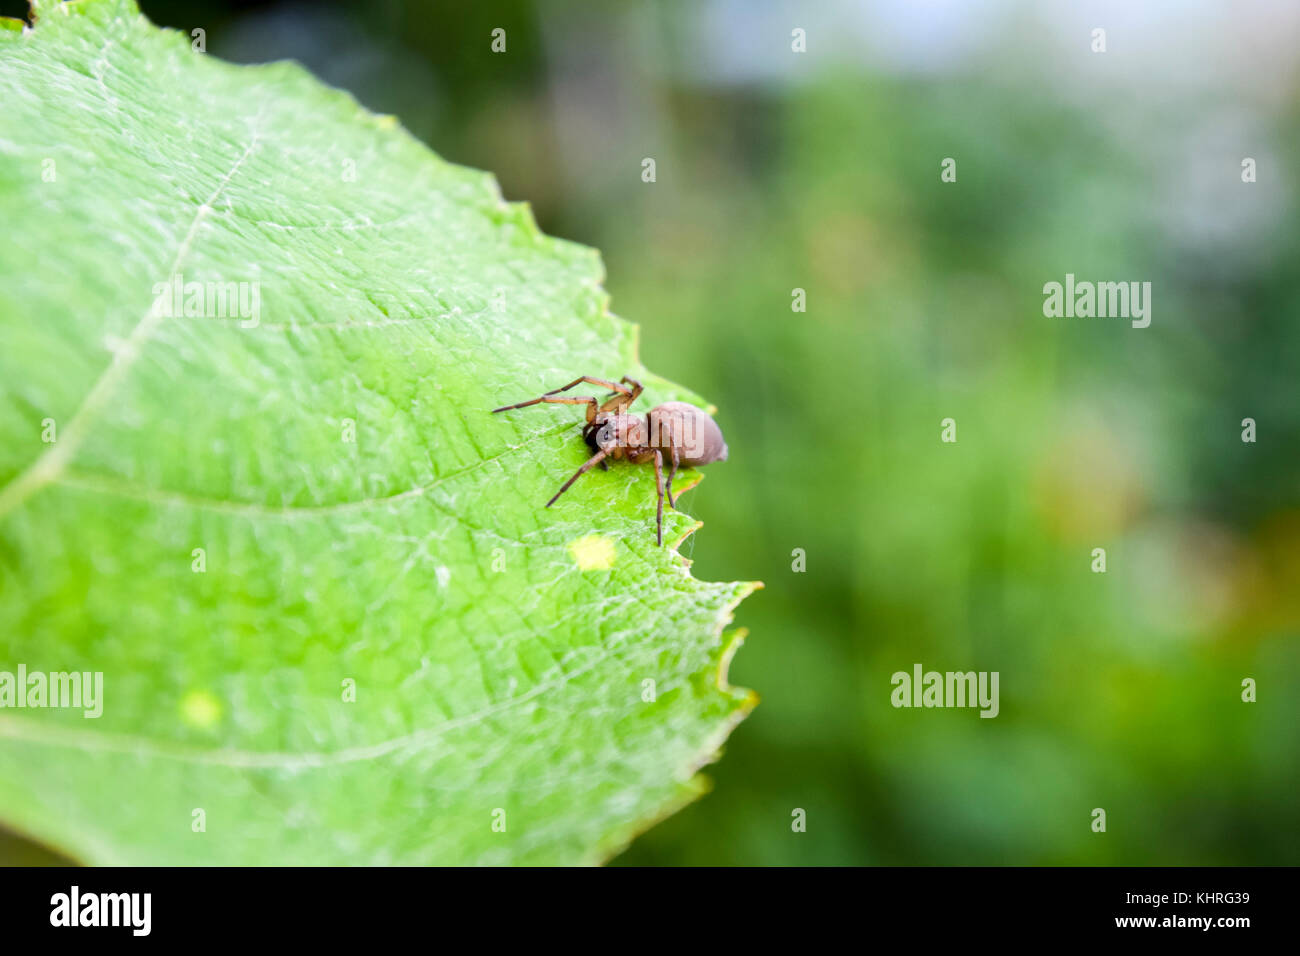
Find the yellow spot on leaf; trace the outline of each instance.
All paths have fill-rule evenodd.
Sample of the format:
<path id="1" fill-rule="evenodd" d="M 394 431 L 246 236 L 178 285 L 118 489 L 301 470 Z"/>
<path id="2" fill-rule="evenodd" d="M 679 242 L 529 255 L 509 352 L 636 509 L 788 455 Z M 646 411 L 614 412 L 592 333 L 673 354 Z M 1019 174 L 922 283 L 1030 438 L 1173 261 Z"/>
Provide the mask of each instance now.
<path id="1" fill-rule="evenodd" d="M 606 570 L 613 567 L 616 559 L 615 543 L 609 538 L 593 533 L 569 543 L 568 548 L 581 571 Z"/>
<path id="2" fill-rule="evenodd" d="M 180 704 L 180 714 L 183 721 L 192 726 L 204 729 L 210 728 L 221 719 L 223 709 L 220 700 L 211 693 L 204 690 L 195 690 L 186 694 Z"/>

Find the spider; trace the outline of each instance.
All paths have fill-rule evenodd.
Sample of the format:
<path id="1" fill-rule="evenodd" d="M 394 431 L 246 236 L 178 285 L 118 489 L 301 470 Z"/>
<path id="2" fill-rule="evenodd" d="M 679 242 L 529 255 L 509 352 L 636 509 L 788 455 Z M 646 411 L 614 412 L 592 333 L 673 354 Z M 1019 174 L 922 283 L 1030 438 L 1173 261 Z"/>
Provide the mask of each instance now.
<path id="1" fill-rule="evenodd" d="M 494 413 L 546 403 L 586 405 L 586 422 L 582 431 L 583 438 L 594 453 L 546 504 L 548 508 L 581 476 L 596 465 L 607 468 L 606 458 L 625 459 L 636 465 L 653 461 L 658 499 L 657 516 L 657 544 L 662 546 L 663 503 L 666 490 L 670 507 L 676 507 L 671 485 L 679 466 L 697 466 L 727 459 L 728 449 L 720 429 L 708 413 L 687 403 L 669 402 L 653 407 L 643 419 L 626 411 L 644 390 L 642 384 L 626 376 L 616 383 L 589 376 L 582 376 L 567 384 L 530 400 L 493 409 Z M 612 390 L 611 394 L 603 403 L 594 397 L 556 397 L 584 382 Z M 669 463 L 667 482 L 662 475 L 665 455 Z"/>

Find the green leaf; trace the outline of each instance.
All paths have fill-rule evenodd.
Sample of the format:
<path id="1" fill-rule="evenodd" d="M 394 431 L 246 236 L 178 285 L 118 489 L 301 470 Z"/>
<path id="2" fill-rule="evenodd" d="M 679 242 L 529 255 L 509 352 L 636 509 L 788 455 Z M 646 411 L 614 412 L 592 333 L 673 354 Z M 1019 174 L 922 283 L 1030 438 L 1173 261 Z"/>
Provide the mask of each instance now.
<path id="1" fill-rule="evenodd" d="M 387 117 L 372 115 L 291 63 L 236 68 L 192 50 L 188 37 L 153 27 L 125 0 L 39 3 L 34 30 L 0 30 L 0 215 L 9 239 L 0 254 L 0 672 L 102 672 L 102 716 L 68 708 L 0 709 L 0 824 L 87 863 L 567 863 L 600 861 L 703 790 L 697 774 L 754 701 L 725 682 L 726 663 L 741 634 L 722 631 L 751 584 L 697 582 L 675 549 L 655 547 L 653 471 L 624 464 L 588 474 L 550 510 L 542 505 L 586 457 L 577 408 L 547 405 L 494 416 L 487 411 L 587 374 L 643 379 L 645 403 L 699 399 L 639 366 L 634 327 L 609 314 L 596 252 L 540 235 L 526 206 L 504 203 L 491 176 L 443 162 Z M 197 314 L 168 308 L 174 276 L 212 290 Z M 678 544 L 697 523 L 669 511 L 664 537 Z M 235 283 L 224 311 L 215 292 Z"/>

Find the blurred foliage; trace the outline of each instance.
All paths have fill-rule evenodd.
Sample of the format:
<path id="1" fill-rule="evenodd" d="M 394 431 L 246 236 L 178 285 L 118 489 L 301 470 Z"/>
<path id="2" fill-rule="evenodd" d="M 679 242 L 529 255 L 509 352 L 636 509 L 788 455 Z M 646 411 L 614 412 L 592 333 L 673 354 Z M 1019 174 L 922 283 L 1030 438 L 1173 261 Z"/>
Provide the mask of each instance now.
<path id="1" fill-rule="evenodd" d="M 602 249 L 615 311 L 642 324 L 642 360 L 715 401 L 732 452 L 684 502 L 706 525 L 685 547 L 705 580 L 764 579 L 737 619 L 751 630 L 730 677 L 764 698 L 713 771 L 716 792 L 640 837 L 621 863 L 1300 864 L 1300 815 L 1294 793 L 1300 742 L 1300 508 L 1297 499 L 1300 219 L 1275 163 L 1251 186 L 1239 182 L 1240 156 L 1300 148 L 1300 103 L 1289 89 L 1271 111 L 1222 95 L 1176 94 L 1156 113 L 1115 85 L 1069 97 L 1051 79 L 1065 67 L 1007 41 L 1000 56 L 935 73 L 806 63 L 774 82 L 707 82 L 691 65 L 686 34 L 700 26 L 680 4 L 348 4 L 242 10 L 219 4 L 143 3 L 152 18 L 171 25 L 209 24 L 211 52 L 236 60 L 272 56 L 254 21 L 288 16 L 299 33 L 330 17 L 356 31 L 352 59 L 372 63 L 349 87 L 371 108 L 393 111 L 449 159 L 495 171 L 509 198 L 532 200 L 543 229 Z M 1001 716 L 985 721 L 969 710 L 893 710 L 889 675 L 916 662 L 935 669 L 1001 672 Z M 1041 286 L 1070 272 L 1082 279 L 1152 281 L 1153 324 L 1043 318 Z M 1256 109 L 1247 146 L 1213 117 Z M 508 28 L 510 54 L 484 55 L 491 27 Z M 328 81 L 344 64 L 293 50 Z M 1109 573 L 1089 572 L 1093 547 L 1107 548 Z M 1259 703 L 1240 703 L 1241 679 L 1259 681 Z M 958 182 L 940 183 L 941 158 L 958 159 Z M 958 444 L 939 442 L 940 420 L 958 421 Z M 1240 442 L 1241 419 L 1259 421 L 1259 443 Z M 658 182 L 640 182 L 641 157 L 657 158 Z M 1089 831 L 1092 808 L 1107 809 L 1108 834 Z M 791 313 L 792 288 L 808 290 L 808 313 Z M 808 811 L 807 833 L 791 833 L 792 809 Z M 791 573 L 793 548 L 807 550 L 807 573 Z"/>
<path id="2" fill-rule="evenodd" d="M 697 574 L 759 577 L 769 585 L 740 615 L 753 634 L 732 672 L 765 699 L 716 770 L 717 793 L 638 842 L 628 861 L 714 863 L 1295 863 L 1300 857 L 1293 786 L 1300 733 L 1297 581 L 1300 525 L 1294 489 L 1299 438 L 1294 216 L 1233 272 L 1215 268 L 1216 249 L 1189 250 L 1151 221 L 1160 162 L 1109 137 L 1102 120 L 1019 88 L 997 89 L 963 76 L 927 83 L 843 75 L 709 112 L 712 129 L 730 115 L 767 116 L 775 155 L 761 174 L 685 175 L 592 239 L 605 251 L 616 306 L 647 324 L 642 356 L 717 400 L 733 451 L 729 470 L 701 488 Z M 888 676 L 919 661 L 931 668 L 1001 671 L 1002 715 L 990 722 L 969 712 L 893 710 Z M 1065 276 L 1152 280 L 1156 317 L 1145 331 L 1111 320 L 1045 320 L 1041 286 Z M 691 135 L 687 116 L 678 142 L 686 169 L 718 169 L 717 141 Z M 1267 441 L 1241 443 L 1240 420 L 1269 422 Z M 1256 705 L 1238 700 L 1243 676 L 1269 689 Z M 939 183 L 939 159 L 959 156 L 957 184 Z M 1092 807 L 1107 809 L 1109 834 L 1092 834 L 1087 824 Z M 790 288 L 808 288 L 809 313 L 790 314 Z M 1107 548 L 1108 574 L 1090 573 L 1091 548 Z M 939 443 L 940 420 L 957 419 L 958 444 Z M 790 833 L 792 807 L 808 810 L 808 833 Z M 791 574 L 790 550 L 807 549 L 808 573 Z M 1249 199 L 1275 202 L 1266 186 Z"/>

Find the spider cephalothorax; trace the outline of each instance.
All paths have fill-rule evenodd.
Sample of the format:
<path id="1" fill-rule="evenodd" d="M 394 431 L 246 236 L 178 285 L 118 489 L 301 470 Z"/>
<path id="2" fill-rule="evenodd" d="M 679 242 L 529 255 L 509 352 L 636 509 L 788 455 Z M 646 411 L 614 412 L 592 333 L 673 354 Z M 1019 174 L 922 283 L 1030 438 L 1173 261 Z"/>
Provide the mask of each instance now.
<path id="1" fill-rule="evenodd" d="M 666 491 L 670 506 L 676 507 L 671 485 L 679 466 L 696 466 L 726 459 L 728 450 L 720 430 L 709 414 L 687 403 L 668 402 L 651 409 L 644 418 L 626 412 L 643 390 L 641 383 L 626 377 L 615 383 L 588 376 L 584 376 L 537 398 L 492 410 L 498 412 L 545 403 L 587 404 L 587 420 L 582 432 L 584 439 L 594 453 L 547 503 L 547 508 L 583 474 L 597 464 L 606 467 L 606 459 L 625 460 L 637 464 L 653 461 L 658 498 L 657 523 L 657 541 L 662 545 L 662 520 L 663 500 Z M 610 388 L 613 394 L 602 403 L 596 397 L 556 397 L 583 382 Z M 666 483 L 662 474 L 665 455 L 670 463 Z"/>

